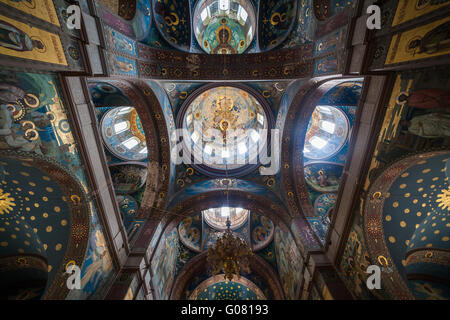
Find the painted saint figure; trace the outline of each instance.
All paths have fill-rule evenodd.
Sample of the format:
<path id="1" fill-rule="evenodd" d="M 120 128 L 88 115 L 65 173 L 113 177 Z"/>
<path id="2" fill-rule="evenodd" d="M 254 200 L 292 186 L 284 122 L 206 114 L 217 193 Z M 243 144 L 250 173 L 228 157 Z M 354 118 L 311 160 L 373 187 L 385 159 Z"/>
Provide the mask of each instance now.
<path id="1" fill-rule="evenodd" d="M 425 34 L 422 39 L 418 39 L 414 40 L 409 43 L 409 49 L 419 49 L 417 53 L 422 53 L 433 54 L 446 49 L 450 48 L 450 21 L 447 21 Z"/>
<path id="2" fill-rule="evenodd" d="M 0 46 L 10 49 L 18 51 L 31 51 L 36 48 L 41 50 L 44 49 L 44 44 L 40 40 L 34 39 L 32 40 L 26 33 L 7 22 L 0 19 Z"/>
<path id="3" fill-rule="evenodd" d="M 446 108 L 450 108 L 450 92 L 442 89 L 434 88 L 426 89 L 417 90 L 409 94 L 410 95 L 403 93 L 398 96 L 398 102 L 402 103 L 406 101 L 410 107 L 421 109 Z"/>
<path id="4" fill-rule="evenodd" d="M 450 114 L 435 113 L 425 114 L 426 115 L 417 116 L 408 121 L 403 121 L 402 124 L 406 124 L 408 127 L 408 131 L 412 134 L 426 138 L 435 138 L 450 137 Z"/>

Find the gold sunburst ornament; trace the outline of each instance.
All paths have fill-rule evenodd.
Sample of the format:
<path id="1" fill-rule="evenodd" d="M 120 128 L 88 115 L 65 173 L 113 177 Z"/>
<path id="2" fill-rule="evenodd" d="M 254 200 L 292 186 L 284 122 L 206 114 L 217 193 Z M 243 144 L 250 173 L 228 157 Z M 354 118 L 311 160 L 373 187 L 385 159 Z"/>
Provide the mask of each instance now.
<path id="1" fill-rule="evenodd" d="M 0 214 L 8 213 L 12 211 L 15 206 L 15 199 L 11 197 L 9 193 L 4 193 L 4 192 L 1 188 L 0 191 Z"/>
<path id="2" fill-rule="evenodd" d="M 448 190 L 445 190 L 445 189 L 441 191 L 442 193 L 437 196 L 439 198 L 435 201 L 440 204 L 437 206 L 439 207 L 443 210 L 448 209 L 446 210 L 450 211 L 450 186 Z"/>

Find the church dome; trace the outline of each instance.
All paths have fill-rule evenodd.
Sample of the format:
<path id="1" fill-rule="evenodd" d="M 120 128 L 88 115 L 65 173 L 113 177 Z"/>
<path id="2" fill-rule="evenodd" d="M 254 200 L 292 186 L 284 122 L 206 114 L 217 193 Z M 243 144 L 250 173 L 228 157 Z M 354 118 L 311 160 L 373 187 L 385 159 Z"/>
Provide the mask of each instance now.
<path id="1" fill-rule="evenodd" d="M 256 29 L 256 18 L 253 6 L 251 2 L 247 0 L 200 0 L 196 6 L 193 17 L 196 17 L 193 22 L 194 32 L 198 42 L 205 52 L 212 54 L 236 54 L 243 53 L 250 45 L 254 37 Z"/>
<path id="2" fill-rule="evenodd" d="M 185 149 L 197 163 L 201 163 L 203 167 L 212 168 L 218 174 L 239 169 L 250 164 L 257 164 L 259 154 L 266 145 L 270 127 L 268 117 L 260 101 L 251 93 L 237 87 L 225 86 L 217 86 L 200 93 L 191 100 L 182 115 L 182 121 L 181 125 L 189 137 L 183 139 Z"/>
<path id="3" fill-rule="evenodd" d="M 101 121 L 101 131 L 104 143 L 110 152 L 115 156 L 122 160 L 137 161 L 145 160 L 148 154 L 145 135 L 139 116 L 135 108 L 131 107 L 118 107 L 110 110 L 105 113 Z"/>

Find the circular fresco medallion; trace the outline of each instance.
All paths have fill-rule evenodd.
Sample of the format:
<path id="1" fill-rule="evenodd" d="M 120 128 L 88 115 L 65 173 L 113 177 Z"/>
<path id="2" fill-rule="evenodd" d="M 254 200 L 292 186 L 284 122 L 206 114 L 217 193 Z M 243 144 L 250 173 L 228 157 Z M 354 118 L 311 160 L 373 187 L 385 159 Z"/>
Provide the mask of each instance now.
<path id="1" fill-rule="evenodd" d="M 210 168 L 210 172 L 219 175 L 225 171 L 235 174 L 238 170 L 250 165 L 256 167 L 259 160 L 258 157 L 267 145 L 269 139 L 271 123 L 269 123 L 269 118 L 262 104 L 263 99 L 257 99 L 254 94 L 237 87 L 227 86 L 216 86 L 209 89 L 200 89 L 199 94 L 194 93 L 192 98 L 186 102 L 184 109 L 179 118 L 179 125 L 184 129 L 183 136 L 183 149 L 186 154 L 186 159 L 190 157 L 194 164 L 199 164 L 200 170 Z"/>

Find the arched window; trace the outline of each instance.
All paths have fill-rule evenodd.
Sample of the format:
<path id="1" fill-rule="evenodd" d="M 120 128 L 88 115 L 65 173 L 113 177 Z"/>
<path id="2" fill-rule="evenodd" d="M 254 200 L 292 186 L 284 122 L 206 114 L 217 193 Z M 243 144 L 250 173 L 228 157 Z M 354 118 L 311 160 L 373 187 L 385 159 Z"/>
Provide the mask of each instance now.
<path id="1" fill-rule="evenodd" d="M 336 107 L 328 106 L 317 106 L 314 111 L 308 126 L 308 130 L 306 135 L 304 149 L 304 156 L 309 159 L 320 160 L 327 158 L 337 153 L 343 146 L 347 140 L 350 127 L 349 122 L 345 113 Z"/>

